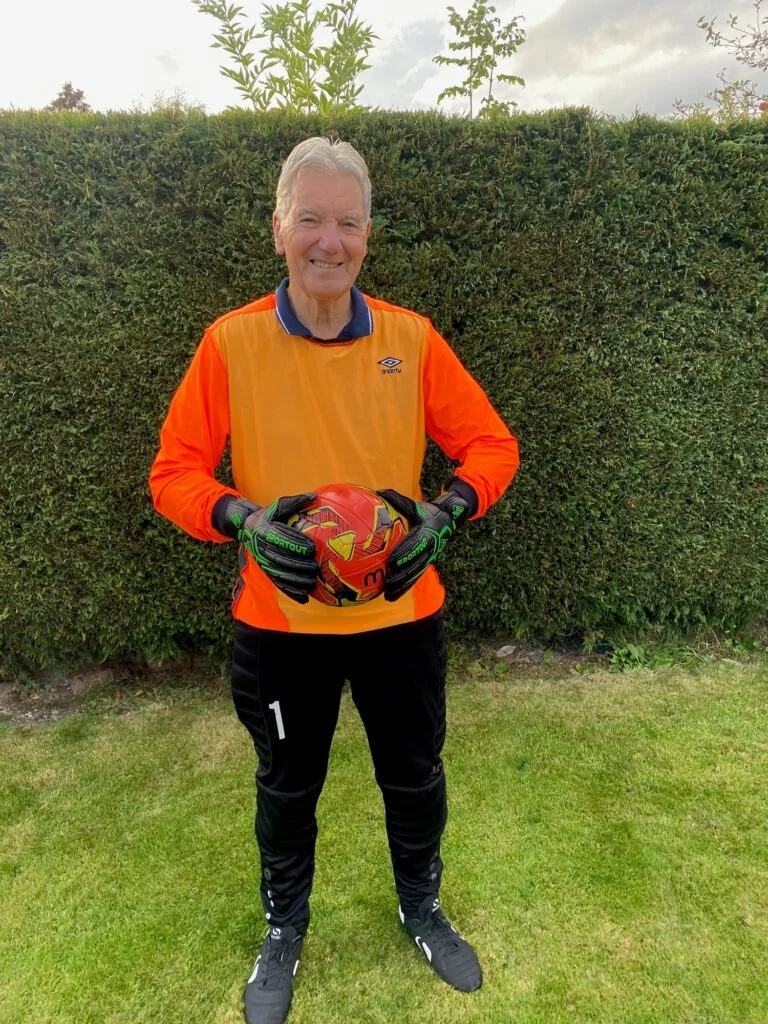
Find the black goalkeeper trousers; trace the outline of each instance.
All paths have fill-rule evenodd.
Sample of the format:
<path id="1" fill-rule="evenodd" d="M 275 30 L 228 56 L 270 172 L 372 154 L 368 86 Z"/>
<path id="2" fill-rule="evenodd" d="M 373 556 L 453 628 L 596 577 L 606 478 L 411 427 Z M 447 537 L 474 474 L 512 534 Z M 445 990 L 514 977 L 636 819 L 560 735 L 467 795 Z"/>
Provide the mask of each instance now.
<path id="1" fill-rule="evenodd" d="M 397 892 L 405 915 L 412 915 L 425 897 L 437 894 L 441 875 L 440 842 L 447 816 L 446 788 L 441 757 L 446 725 L 445 706 L 446 649 L 442 614 L 438 613 L 427 618 L 379 630 L 349 635 L 298 634 L 258 629 L 236 622 L 231 671 L 232 693 L 238 716 L 252 737 L 258 758 L 255 831 L 261 859 L 261 898 L 267 918 L 273 926 L 293 925 L 303 932 L 308 924 L 317 826 L 315 811 L 326 775 L 344 680 L 350 683 L 352 697 L 364 725 L 385 810 L 385 820 Z"/>

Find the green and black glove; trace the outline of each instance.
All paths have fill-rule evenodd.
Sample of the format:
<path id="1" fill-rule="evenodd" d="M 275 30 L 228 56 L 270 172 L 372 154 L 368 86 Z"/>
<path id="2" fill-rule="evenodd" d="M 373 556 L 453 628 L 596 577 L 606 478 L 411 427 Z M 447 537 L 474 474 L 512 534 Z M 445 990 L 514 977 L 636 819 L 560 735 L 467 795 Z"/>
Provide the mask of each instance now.
<path id="1" fill-rule="evenodd" d="M 319 571 L 314 541 L 297 530 L 285 524 L 288 519 L 308 506 L 316 496 L 312 492 L 281 498 L 264 507 L 230 495 L 219 499 L 213 509 L 212 524 L 216 530 L 236 540 L 246 548 L 258 565 L 284 594 L 303 605 L 308 602 L 310 592 L 314 589 Z"/>
<path id="2" fill-rule="evenodd" d="M 448 485 L 446 491 L 433 501 L 427 502 L 416 501 L 390 489 L 378 491 L 379 495 L 407 519 L 412 528 L 408 533 L 394 548 L 387 559 L 384 592 L 386 601 L 396 601 L 411 588 L 430 565 L 434 563 L 462 522 L 468 519 L 477 511 L 478 503 L 477 496 L 472 487 L 463 481 L 454 478 Z"/>

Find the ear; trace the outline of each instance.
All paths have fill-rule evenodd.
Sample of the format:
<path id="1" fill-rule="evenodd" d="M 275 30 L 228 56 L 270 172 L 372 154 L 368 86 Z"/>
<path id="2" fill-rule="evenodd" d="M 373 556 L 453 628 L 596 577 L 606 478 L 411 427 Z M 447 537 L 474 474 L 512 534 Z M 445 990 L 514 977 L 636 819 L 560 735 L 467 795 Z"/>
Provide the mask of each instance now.
<path id="1" fill-rule="evenodd" d="M 280 219 L 276 211 L 273 214 L 272 224 L 276 253 L 282 257 L 285 253 L 285 245 L 282 236 L 282 231 Z"/>
<path id="2" fill-rule="evenodd" d="M 363 256 L 367 255 L 367 249 L 372 227 L 372 221 L 369 217 L 365 229 Z"/>

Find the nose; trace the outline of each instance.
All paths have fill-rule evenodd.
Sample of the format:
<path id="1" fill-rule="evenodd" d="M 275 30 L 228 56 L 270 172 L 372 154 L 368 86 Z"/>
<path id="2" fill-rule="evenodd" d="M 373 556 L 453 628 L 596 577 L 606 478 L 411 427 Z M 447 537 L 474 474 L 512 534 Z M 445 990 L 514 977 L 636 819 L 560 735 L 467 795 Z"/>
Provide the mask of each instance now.
<path id="1" fill-rule="evenodd" d="M 320 247 L 323 251 L 331 253 L 337 252 L 340 247 L 340 238 L 338 226 L 334 220 L 328 220 L 323 222 L 321 234 L 318 242 Z"/>

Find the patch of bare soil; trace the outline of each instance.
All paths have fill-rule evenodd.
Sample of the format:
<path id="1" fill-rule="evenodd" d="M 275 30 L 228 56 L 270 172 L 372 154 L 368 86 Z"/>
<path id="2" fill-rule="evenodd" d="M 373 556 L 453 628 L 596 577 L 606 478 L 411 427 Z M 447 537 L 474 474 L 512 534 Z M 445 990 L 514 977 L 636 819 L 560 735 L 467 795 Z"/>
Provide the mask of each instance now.
<path id="1" fill-rule="evenodd" d="M 66 673 L 42 673 L 32 688 L 19 688 L 7 683 L 0 684 L 0 725 L 33 726 L 52 724 L 97 704 L 106 711 L 129 711 L 142 698 L 154 695 L 161 689 L 195 686 L 213 689 L 220 686 L 222 668 L 206 656 L 193 655 L 165 665 L 139 665 L 129 662 L 84 666 Z"/>
<path id="2" fill-rule="evenodd" d="M 470 675 L 482 674 L 483 671 L 504 672 L 521 679 L 566 677 L 573 672 L 578 673 L 600 670 L 607 667 L 611 648 L 605 644 L 597 644 L 592 651 L 584 651 L 582 637 L 574 635 L 573 637 L 562 637 L 548 644 L 529 640 L 514 639 L 507 641 L 500 639 L 467 644 L 463 650 L 469 661 L 467 668 Z"/>
<path id="3" fill-rule="evenodd" d="M 552 666 L 559 673 L 567 674 L 570 670 L 591 665 L 604 665 L 606 661 L 605 655 L 597 652 L 587 653 L 575 647 L 548 647 L 538 644 L 518 641 L 496 649 L 493 653 L 493 657 L 496 662 L 506 664 L 512 669 L 519 671 L 538 666 Z"/>
<path id="4" fill-rule="evenodd" d="M 93 667 L 56 681 L 43 679 L 39 687 L 25 692 L 7 684 L 0 685 L 0 724 L 31 725 L 51 724 L 80 709 L 83 697 L 96 687 L 104 686 L 114 681 L 115 673 L 112 668 Z"/>

